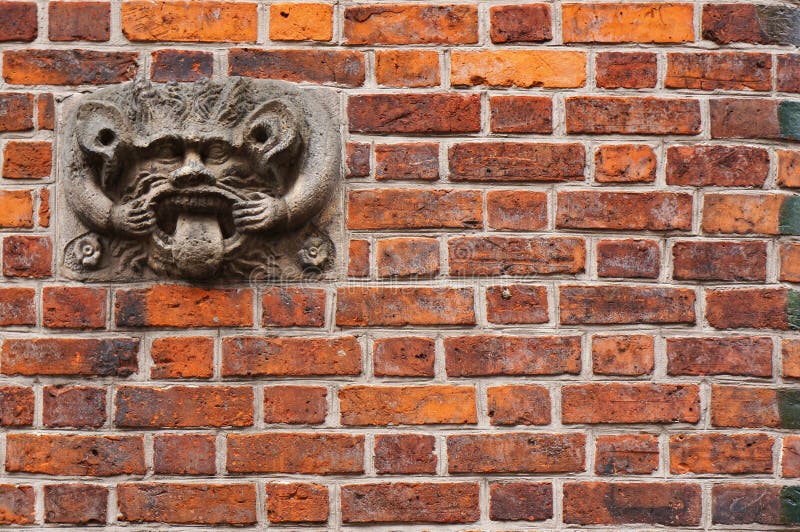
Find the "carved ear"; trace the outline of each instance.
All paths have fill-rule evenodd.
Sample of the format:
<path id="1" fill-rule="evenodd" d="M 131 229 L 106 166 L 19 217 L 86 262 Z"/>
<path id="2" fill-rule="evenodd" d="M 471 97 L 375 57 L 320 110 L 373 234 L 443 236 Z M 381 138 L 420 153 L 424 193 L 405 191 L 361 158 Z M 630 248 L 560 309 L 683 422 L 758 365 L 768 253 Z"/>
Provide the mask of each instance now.
<path id="1" fill-rule="evenodd" d="M 272 158 L 285 150 L 295 142 L 299 134 L 300 126 L 298 118 L 299 114 L 291 103 L 281 100 L 273 100 L 264 104 L 252 113 L 245 123 L 244 134 L 244 142 L 256 157 L 256 172 L 261 173 L 266 172 L 267 166 Z"/>
<path id="2" fill-rule="evenodd" d="M 120 148 L 128 143 L 129 131 L 128 122 L 119 109 L 111 104 L 102 102 L 90 101 L 85 103 L 78 109 L 76 125 L 76 138 L 81 148 L 85 153 L 101 157 L 107 163 L 116 157 Z"/>

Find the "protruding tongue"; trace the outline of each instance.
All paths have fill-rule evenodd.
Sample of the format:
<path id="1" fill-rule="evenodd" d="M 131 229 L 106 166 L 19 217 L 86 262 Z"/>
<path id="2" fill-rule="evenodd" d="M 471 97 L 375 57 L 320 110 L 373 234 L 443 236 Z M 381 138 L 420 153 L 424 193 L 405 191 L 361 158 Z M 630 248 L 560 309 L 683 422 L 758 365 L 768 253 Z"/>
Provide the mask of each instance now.
<path id="1" fill-rule="evenodd" d="M 178 216 L 175 231 L 173 235 L 173 247 L 172 251 L 175 264 L 183 275 L 195 278 L 201 278 L 213 275 L 217 270 L 223 258 L 223 235 L 216 215 L 189 213 L 183 213 Z"/>

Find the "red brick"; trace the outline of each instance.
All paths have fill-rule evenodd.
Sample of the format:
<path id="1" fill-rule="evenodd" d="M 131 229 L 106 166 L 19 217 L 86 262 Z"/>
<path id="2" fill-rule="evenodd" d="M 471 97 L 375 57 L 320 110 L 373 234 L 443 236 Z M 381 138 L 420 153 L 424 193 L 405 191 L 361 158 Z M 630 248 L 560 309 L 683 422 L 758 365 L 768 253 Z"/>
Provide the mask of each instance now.
<path id="1" fill-rule="evenodd" d="M 349 255 L 347 275 L 351 277 L 369 277 L 370 273 L 370 242 L 367 240 L 351 240 L 349 244 Z"/>
<path id="2" fill-rule="evenodd" d="M 486 313 L 487 319 L 490 323 L 505 324 L 547 323 L 549 319 L 549 310 L 547 294 L 547 288 L 543 286 L 532 286 L 520 284 L 503 286 L 491 286 L 486 288 Z"/>
<path id="3" fill-rule="evenodd" d="M 347 523 L 468 523 L 477 521 L 480 517 L 478 484 L 474 482 L 438 482 L 436 483 L 381 483 L 344 485 L 341 492 L 342 520 Z"/>
<path id="4" fill-rule="evenodd" d="M 778 91 L 785 92 L 800 93 L 800 54 L 786 54 L 777 56 L 777 74 L 776 78 Z"/>
<path id="5" fill-rule="evenodd" d="M 512 50 L 496 49 L 494 50 L 452 50 L 451 55 L 451 85 L 458 87 L 466 87 L 480 85 L 492 87 L 511 87 L 530 88 L 534 87 L 555 88 L 575 88 L 584 86 L 586 81 L 586 54 L 580 51 L 566 50 Z"/>
<path id="6" fill-rule="evenodd" d="M 571 524 L 586 525 L 599 524 L 603 525 L 643 523 L 670 526 L 699 526 L 702 512 L 701 489 L 698 484 L 667 482 L 610 483 L 604 482 L 569 482 L 564 485 L 564 521 Z"/>
<path id="7" fill-rule="evenodd" d="M 404 377 L 425 376 L 434 377 L 435 342 L 432 338 L 416 337 L 397 337 L 395 338 L 377 338 L 374 343 L 373 350 L 373 368 L 375 376 L 387 376 Z"/>
<path id="8" fill-rule="evenodd" d="M 190 50 L 176 50 L 166 49 L 154 51 L 152 55 L 151 72 L 152 80 L 158 82 L 167 82 L 171 81 L 182 82 L 192 82 L 204 78 L 211 78 L 213 71 L 213 53 Z"/>
<path id="9" fill-rule="evenodd" d="M 656 175 L 657 157 L 652 147 L 647 145 L 622 144 L 624 145 L 601 145 L 595 153 L 595 181 L 602 183 L 648 183 L 654 181 Z"/>
<path id="10" fill-rule="evenodd" d="M 477 335 L 450 337 L 446 338 L 444 342 L 447 375 L 451 377 L 509 375 L 539 375 L 578 374 L 581 368 L 581 338 L 576 336 L 542 336 L 538 337 L 524 336 Z"/>
<path id="11" fill-rule="evenodd" d="M 267 503 L 267 515 L 270 523 L 323 523 L 328 520 L 329 506 L 329 495 L 327 486 L 308 483 L 268 483 L 266 487 Z"/>
<path id="12" fill-rule="evenodd" d="M 375 469 L 378 474 L 436 474 L 437 458 L 435 452 L 435 436 L 416 434 L 392 434 L 390 435 L 377 435 L 375 439 L 374 458 Z"/>
<path id="13" fill-rule="evenodd" d="M 527 482 L 494 482 L 489 484 L 490 504 L 490 519 L 498 521 L 538 521 L 553 518 L 553 485 L 548 482 L 537 483 Z"/>
<path id="14" fill-rule="evenodd" d="M 76 41 L 80 40 L 101 42 L 110 40 L 110 4 L 106 2 L 63 2 L 59 1 L 48 3 L 49 30 L 48 37 L 50 41 Z"/>
<path id="15" fill-rule="evenodd" d="M 32 94 L 16 93 L 0 93 L 0 132 L 10 132 L 27 131 L 33 129 L 33 108 L 34 100 Z M 0 9 L 11 3 L 9 2 L 0 3 Z"/>
<path id="16" fill-rule="evenodd" d="M 7 427 L 28 426 L 33 424 L 34 412 L 34 393 L 32 388 L 21 386 L 8 386 L 0 386 L 0 426 Z"/>
<path id="17" fill-rule="evenodd" d="M 587 384 L 566 385 L 562 389 L 562 422 L 568 424 L 579 423 L 583 424 L 622 423 L 628 424 L 637 423 L 697 423 L 700 418 L 699 386 L 684 384 L 614 383 L 609 384 L 593 383 Z"/>
<path id="18" fill-rule="evenodd" d="M 693 289 L 655 286 L 635 286 L 605 285 L 603 286 L 560 286 L 560 322 L 565 325 L 588 324 L 628 324 L 647 323 L 652 324 L 695 323 L 695 293 Z"/>
<path id="19" fill-rule="evenodd" d="M 657 231 L 691 230 L 693 196 L 684 193 L 662 192 L 605 192 L 589 190 L 559 192 L 556 219 L 556 224 L 558 228 L 579 229 L 641 230 Z"/>
<path id="20" fill-rule="evenodd" d="M 341 327 L 370 327 L 377 326 L 400 327 L 408 325 L 470 325 L 475 323 L 472 288 L 433 288 L 416 287 L 354 287 L 338 288 L 337 295 L 336 324 Z"/>
<path id="21" fill-rule="evenodd" d="M 800 379 L 800 340 L 792 339 L 782 339 L 782 360 L 783 376 L 789 378 Z"/>
<path id="22" fill-rule="evenodd" d="M 35 292 L 33 288 L 0 288 L 0 326 L 29 325 L 36 325 Z"/>
<path id="23" fill-rule="evenodd" d="M 347 50 L 299 49 L 286 50 L 253 48 L 234 48 L 229 51 L 229 75 L 275 79 L 294 82 L 307 82 L 321 84 L 329 84 L 346 87 L 357 87 L 363 84 L 365 77 L 364 53 Z"/>
<path id="24" fill-rule="evenodd" d="M 342 425 L 380 426 L 385 425 L 460 424 L 475 424 L 477 420 L 475 389 L 471 386 L 428 385 L 424 386 L 367 386 L 358 385 L 341 388 L 339 392 Z"/>
<path id="25" fill-rule="evenodd" d="M 658 470 L 659 458 L 659 451 L 658 436 L 649 434 L 628 434 L 624 435 L 599 435 L 596 440 L 595 463 L 595 472 L 599 475 L 648 475 Z"/>
<path id="26" fill-rule="evenodd" d="M 392 87 L 431 87 L 440 85 L 439 55 L 436 51 L 416 50 L 377 50 L 375 57 L 375 73 L 377 84 Z"/>
<path id="27" fill-rule="evenodd" d="M 455 143 L 449 151 L 450 180 L 455 181 L 465 181 L 484 182 L 488 181 L 511 182 L 531 182 L 584 181 L 585 149 L 581 144 L 558 144 L 518 142 Z"/>
<path id="28" fill-rule="evenodd" d="M 35 515 L 35 496 L 33 486 L 25 486 L 4 484 L 0 486 L 0 524 L 6 524 L 10 525 L 17 524 L 22 525 L 34 523 Z"/>
<path id="29" fill-rule="evenodd" d="M 324 423 L 327 413 L 327 388 L 322 386 L 304 386 L 278 385 L 264 387 L 264 422 L 269 423 L 306 424 L 317 424 Z"/>
<path id="30" fill-rule="evenodd" d="M 153 469 L 155 474 L 174 475 L 214 475 L 216 471 L 215 455 L 216 451 L 215 436 L 211 434 L 155 434 L 153 441 Z"/>
<path id="31" fill-rule="evenodd" d="M 253 425 L 253 389 L 245 386 L 205 386 L 171 386 L 163 388 L 140 386 L 122 386 L 117 389 L 115 426 L 122 427 L 152 428 L 217 427 L 244 427 Z"/>
<path id="32" fill-rule="evenodd" d="M 321 475 L 330 474 L 363 474 L 364 450 L 364 436 L 336 433 L 325 433 L 317 432 L 312 434 L 292 433 L 227 434 L 227 472 L 232 473 L 293 473 Z"/>
<path id="33" fill-rule="evenodd" d="M 349 193 L 347 220 L 348 228 L 353 230 L 418 229 L 481 228 L 483 221 L 481 192 L 472 190 L 416 189 L 369 189 L 365 190 L 354 190 Z"/>
<path id="34" fill-rule="evenodd" d="M 751 524 L 758 523 L 770 525 L 784 524 L 781 518 L 781 500 L 780 496 L 781 486 L 776 486 L 760 484 L 738 484 L 726 483 L 712 485 L 712 523 L 717 524 Z"/>
<path id="35" fill-rule="evenodd" d="M 600 240 L 597 244 L 597 272 L 600 277 L 658 278 L 660 270 L 660 249 L 657 241 L 628 239 L 626 240 Z"/>
<path id="36" fill-rule="evenodd" d="M 716 290 L 708 289 L 706 293 L 706 319 L 711 326 L 718 329 L 759 328 L 784 330 L 789 328 L 787 312 L 788 296 L 788 291 L 784 289 L 740 289 L 728 290 L 722 289 Z"/>
<path id="37" fill-rule="evenodd" d="M 41 278 L 49 277 L 52 273 L 52 244 L 49 236 L 9 236 L 3 239 L 3 275 L 10 277 Z"/>
<path id="38" fill-rule="evenodd" d="M 379 277 L 428 277 L 437 275 L 439 271 L 439 241 L 433 238 L 403 238 L 379 239 L 376 248 L 377 265 Z"/>
<path id="39" fill-rule="evenodd" d="M 98 387 L 78 386 L 45 386 L 43 390 L 43 408 L 42 412 L 43 424 L 48 427 L 97 428 L 101 427 L 106 421 L 106 389 Z"/>
<path id="40" fill-rule="evenodd" d="M 787 436 L 783 438 L 782 460 L 781 460 L 783 467 L 782 472 L 782 476 L 788 478 L 795 478 L 800 477 L 800 436 Z"/>
<path id="41" fill-rule="evenodd" d="M 553 39 L 551 5 L 538 3 L 533 4 L 519 5 L 493 6 L 489 8 L 490 22 L 490 35 L 493 43 L 542 42 Z"/>
<path id="42" fill-rule="evenodd" d="M 707 433 L 703 434 L 682 434 L 672 435 L 669 440 L 670 470 L 672 474 L 764 474 L 773 472 L 773 461 L 772 450 L 775 440 L 770 436 L 763 434 L 728 434 Z"/>
<path id="43" fill-rule="evenodd" d="M 370 144 L 366 143 L 347 142 L 346 145 L 346 155 L 345 159 L 346 173 L 346 177 L 350 178 L 355 177 L 365 177 L 370 175 Z"/>
<path id="44" fill-rule="evenodd" d="M 667 53 L 667 70 L 665 80 L 665 87 L 675 89 L 716 90 L 742 90 L 769 91 L 772 87 L 772 58 L 770 54 L 761 53 L 722 52 L 705 52 L 701 53 Z"/>
<path id="45" fill-rule="evenodd" d="M 784 197 L 776 194 L 705 194 L 703 209 L 702 230 L 706 233 L 764 234 L 773 235 L 779 234 L 779 220 L 780 210 Z"/>
<path id="46" fill-rule="evenodd" d="M 768 177 L 770 166 L 769 154 L 765 149 L 746 146 L 674 146 L 667 149 L 667 185 L 694 186 L 762 187 Z"/>
<path id="47" fill-rule="evenodd" d="M 139 347 L 139 340 L 135 338 L 73 338 L 51 337 L 53 338 L 13 339 L 9 338 L 4 340 L 0 354 L 2 372 L 7 375 L 16 375 L 107 376 L 126 377 L 136 372 L 138 367 L 137 354 Z"/>
<path id="48" fill-rule="evenodd" d="M 778 182 L 779 186 L 789 188 L 800 188 L 800 151 L 794 150 L 776 150 L 778 158 Z"/>
<path id="49" fill-rule="evenodd" d="M 188 484 L 166 483 L 120 483 L 117 488 L 117 495 L 121 521 L 136 522 L 150 522 L 197 525 L 251 525 L 257 523 L 255 485 L 242 483 L 232 484 Z"/>
<path id="50" fill-rule="evenodd" d="M 347 336 L 324 338 L 271 338 L 251 336 L 222 338 L 222 375 L 226 377 L 245 376 L 292 376 L 359 375 L 361 371 L 361 349 L 356 337 Z"/>
<path id="51" fill-rule="evenodd" d="M 44 486 L 44 514 L 46 523 L 85 525 L 102 525 L 107 523 L 108 487 L 89 484 L 56 484 Z"/>
<path id="52" fill-rule="evenodd" d="M 553 128 L 552 117 L 552 99 L 548 97 L 530 96 L 491 96 L 490 101 L 491 114 L 490 119 L 490 130 L 495 133 L 538 133 L 547 134 L 552 133 Z"/>
<path id="53" fill-rule="evenodd" d="M 716 139 L 741 138 L 758 138 L 773 139 L 781 137 L 781 130 L 778 120 L 777 108 L 779 102 L 775 99 L 746 99 L 727 98 L 723 99 L 710 99 L 710 110 L 711 138 Z"/>
<path id="54" fill-rule="evenodd" d="M 205 289 L 187 286 L 169 285 L 155 285 L 148 288 L 121 289 L 116 291 L 115 315 L 116 325 L 124 327 L 223 327 L 251 326 L 253 322 L 253 293 L 251 289 Z"/>
<path id="55" fill-rule="evenodd" d="M 465 473 L 559 473 L 580 472 L 585 469 L 585 434 L 506 433 L 455 435 L 447 436 L 448 470 L 450 474 Z"/>
<path id="56" fill-rule="evenodd" d="M 38 34 L 37 17 L 37 6 L 35 2 L 6 1 L 7 2 L 0 2 L 0 42 L 13 41 L 22 41 L 29 42 L 35 40 Z"/>
<path id="57" fill-rule="evenodd" d="M 379 94 L 353 95 L 348 98 L 348 112 L 350 133 L 383 134 L 440 134 L 475 133 L 480 131 L 480 120 L 481 104 L 479 95 L 465 95 L 449 93 L 429 93 L 425 94 Z"/>
<path id="58" fill-rule="evenodd" d="M 753 3 L 745 4 L 707 4 L 703 6 L 702 21 L 702 38 L 721 44 L 728 44 L 734 42 L 747 42 L 757 44 L 769 44 L 774 42 L 768 32 L 763 28 L 757 12 L 757 4 Z"/>
<path id="59" fill-rule="evenodd" d="M 583 273 L 585 266 L 585 244 L 583 238 L 562 237 L 551 238 L 543 237 L 523 238 L 492 236 L 490 237 L 462 237 L 452 238 L 448 241 L 450 274 L 456 276 L 539 275 L 564 274 L 574 274 Z"/>
<path id="60" fill-rule="evenodd" d="M 534 385 L 506 385 L 487 388 L 487 407 L 491 425 L 548 425 L 551 421 L 550 411 L 551 407 L 549 393 L 546 387 Z"/>
<path id="61" fill-rule="evenodd" d="M 4 179 L 37 179 L 50 177 L 52 164 L 52 146 L 51 142 L 33 141 L 12 141 L 7 142 L 5 146 L 2 173 Z"/>
<path id="62" fill-rule="evenodd" d="M 326 293 L 324 289 L 292 287 L 269 287 L 262 290 L 262 326 L 271 327 L 322 327 L 325 323 Z"/>
<path id="63" fill-rule="evenodd" d="M 38 219 L 40 227 L 49 227 L 50 223 L 51 210 L 50 209 L 50 188 L 41 188 L 39 191 L 39 206 L 37 210 Z M 0 202 L 2 202 L 2 194 L 0 194 Z"/>
<path id="64" fill-rule="evenodd" d="M 321 41 L 331 41 L 333 34 L 333 5 L 321 3 L 278 3 L 270 5 L 269 32 L 271 40 L 300 41 L 306 40 Z"/>
<path id="65" fill-rule="evenodd" d="M 673 275 L 674 279 L 706 281 L 712 280 L 733 281 L 766 281 L 767 251 L 767 242 L 750 241 L 680 241 L 674 244 L 672 249 L 673 261 Z"/>
<path id="66" fill-rule="evenodd" d="M 142 436 L 105 436 L 62 434 L 34 434 L 16 433 L 6 435 L 6 452 L 5 467 L 8 472 L 34 473 L 52 475 L 87 476 L 103 477 L 130 474 L 143 475 L 146 470 L 144 460 L 144 442 Z"/>
<path id="67" fill-rule="evenodd" d="M 87 329 L 104 328 L 106 323 L 107 290 L 103 288 L 95 288 L 64 286 L 43 287 L 42 299 L 43 325 L 49 328 L 76 328 Z"/>
<path id="68" fill-rule="evenodd" d="M 780 423 L 778 407 L 777 392 L 774 388 L 762 388 L 743 386 L 712 385 L 711 404 L 711 424 L 716 427 L 778 427 Z"/>
<path id="69" fill-rule="evenodd" d="M 7 83 L 18 85 L 95 85 L 126 82 L 133 79 L 137 71 L 138 52 L 113 52 L 73 49 L 60 49 L 56 50 L 21 50 L 7 51 L 3 53 L 3 76 Z"/>
<path id="70" fill-rule="evenodd" d="M 53 94 L 39 94 L 36 101 L 37 105 L 38 121 L 38 129 L 51 130 L 55 129 L 55 103 Z"/>
<path id="71" fill-rule="evenodd" d="M 657 69 L 657 57 L 655 53 L 643 52 L 599 52 L 596 58 L 596 83 L 599 88 L 615 89 L 620 88 L 633 89 L 652 88 L 656 86 L 658 74 Z"/>
<path id="72" fill-rule="evenodd" d="M 607 375 L 638 376 L 651 374 L 654 368 L 654 337 L 645 335 L 621 335 L 617 336 L 593 336 L 592 341 L 592 351 L 593 373 L 597 375 Z"/>
<path id="73" fill-rule="evenodd" d="M 476 6 L 464 5 L 441 5 L 363 4 L 346 7 L 344 14 L 344 23 L 343 32 L 346 43 L 352 45 L 397 44 L 470 44 L 478 42 L 478 15 Z"/>
<path id="74" fill-rule="evenodd" d="M 545 229 L 547 225 L 547 194 L 543 192 L 533 192 L 522 190 L 491 190 L 486 193 L 487 213 L 487 225 L 494 230 L 523 231 L 535 231 Z"/>
<path id="75" fill-rule="evenodd" d="M 178 337 L 164 337 L 154 339 L 150 349 L 150 354 L 153 362 L 150 375 L 152 379 L 208 378 L 213 375 L 213 364 L 214 342 L 213 337 L 193 336 L 182 336 Z"/>
<path id="76" fill-rule="evenodd" d="M 563 30 L 564 43 L 579 42 L 612 43 L 679 43 L 694 41 L 693 14 L 693 5 L 688 3 L 643 3 L 629 4 L 621 2 L 613 3 L 604 2 L 591 4 L 568 3 L 562 6 Z"/>
<path id="77" fill-rule="evenodd" d="M 379 144 L 375 146 L 376 168 L 376 180 L 418 180 L 431 181 L 439 179 L 438 143 L 400 143 L 398 144 Z"/>
<path id="78" fill-rule="evenodd" d="M 566 129 L 569 134 L 612 134 L 675 135 L 695 135 L 701 132 L 700 101 L 691 98 L 679 99 L 674 98 L 573 96 L 566 99 Z"/>
<path id="79" fill-rule="evenodd" d="M 772 377 L 772 355 L 773 341 L 767 337 L 724 337 L 720 338 L 667 338 L 668 375 L 732 375 L 762 377 Z"/>
<path id="80" fill-rule="evenodd" d="M 128 0 L 121 4 L 121 27 L 126 38 L 132 41 L 235 42 L 255 42 L 257 35 L 258 15 L 256 2 L 241 2 L 204 0 L 191 2 L 183 0 L 165 1 Z"/>

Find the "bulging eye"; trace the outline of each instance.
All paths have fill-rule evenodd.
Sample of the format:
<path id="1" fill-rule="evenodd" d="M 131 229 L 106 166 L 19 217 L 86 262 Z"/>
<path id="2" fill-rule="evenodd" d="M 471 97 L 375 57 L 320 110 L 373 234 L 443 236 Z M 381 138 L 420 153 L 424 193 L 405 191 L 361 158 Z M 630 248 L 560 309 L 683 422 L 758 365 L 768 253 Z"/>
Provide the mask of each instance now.
<path id="1" fill-rule="evenodd" d="M 180 162 L 184 156 L 181 148 L 176 142 L 166 142 L 157 146 L 154 153 L 155 158 L 162 163 L 173 163 Z"/>
<path id="2" fill-rule="evenodd" d="M 230 148 L 226 143 L 220 142 L 213 142 L 206 147 L 204 158 L 207 164 L 220 164 L 225 162 L 230 157 Z"/>

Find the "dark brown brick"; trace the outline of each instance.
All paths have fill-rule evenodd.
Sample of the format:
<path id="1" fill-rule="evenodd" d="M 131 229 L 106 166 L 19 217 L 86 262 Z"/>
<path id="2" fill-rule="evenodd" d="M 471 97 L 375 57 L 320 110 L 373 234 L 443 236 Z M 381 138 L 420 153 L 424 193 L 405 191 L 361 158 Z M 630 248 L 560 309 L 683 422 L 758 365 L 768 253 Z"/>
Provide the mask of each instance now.
<path id="1" fill-rule="evenodd" d="M 324 422 L 327 414 L 327 388 L 322 386 L 307 386 L 277 385 L 264 387 L 264 422 L 269 423 L 300 424 L 319 424 Z"/>
<path id="2" fill-rule="evenodd" d="M 706 319 L 711 326 L 718 329 L 759 328 L 785 330 L 789 328 L 787 311 L 788 299 L 788 291 L 784 289 L 745 289 L 724 290 L 706 290 Z"/>
<path id="3" fill-rule="evenodd" d="M 599 277 L 649 278 L 654 279 L 659 276 L 660 268 L 660 249 L 658 243 L 652 240 L 641 240 L 627 239 L 625 240 L 600 240 L 597 244 L 597 271 Z"/>
<path id="4" fill-rule="evenodd" d="M 153 470 L 155 474 L 172 475 L 214 475 L 216 471 L 216 465 L 215 461 L 216 451 L 215 435 L 211 434 L 155 434 L 153 441 Z"/>
<path id="5" fill-rule="evenodd" d="M 758 484 L 752 484 L 725 483 L 712 485 L 712 523 L 724 525 L 751 524 L 778 525 L 783 524 L 781 516 L 781 486 Z"/>
<path id="6" fill-rule="evenodd" d="M 632 134 L 655 135 L 695 135 L 701 132 L 701 121 L 699 100 L 689 98 L 681 99 L 674 98 L 670 99 L 650 97 L 615 97 L 575 96 L 566 98 L 566 129 L 569 134 Z"/>
<path id="7" fill-rule="evenodd" d="M 477 521 L 480 517 L 478 484 L 474 482 L 439 482 L 435 483 L 383 483 L 344 485 L 341 492 L 342 506 L 342 520 L 346 523 L 469 523 Z"/>
<path id="8" fill-rule="evenodd" d="M 725 52 L 705 52 L 701 53 L 667 53 L 667 70 L 665 80 L 665 87 L 675 89 L 716 90 L 742 90 L 769 91 L 772 87 L 772 59 L 770 54 L 760 53 Z"/>
<path id="9" fill-rule="evenodd" d="M 711 137 L 715 139 L 742 138 L 753 138 L 776 139 L 781 137 L 781 127 L 778 121 L 778 99 L 767 99 L 721 98 L 710 100 L 711 126 Z"/>
<path id="10" fill-rule="evenodd" d="M 767 242 L 751 241 L 678 241 L 673 246 L 673 275 L 674 279 L 706 281 L 712 280 L 729 281 L 766 281 L 767 253 Z"/>
<path id="11" fill-rule="evenodd" d="M 83 386 L 68 386 L 45 386 L 43 390 L 43 425 L 50 427 L 99 428 L 106 422 L 106 388 Z"/>
<path id="12" fill-rule="evenodd" d="M 775 42 L 763 27 L 757 12 L 758 5 L 754 3 L 747 3 L 743 4 L 707 4 L 703 6 L 702 21 L 702 38 L 721 44 L 728 44 L 734 42 L 745 42 L 757 44 L 771 44 Z"/>
<path id="13" fill-rule="evenodd" d="M 37 6 L 35 2 L 5 1 L 0 3 L 0 42 L 11 41 L 22 41 L 29 42 L 35 40 L 38 34 L 37 15 Z"/>
<path id="14" fill-rule="evenodd" d="M 10 277 L 41 278 L 49 277 L 52 273 L 52 264 L 53 252 L 50 237 L 44 236 L 9 236 L 3 239 L 3 275 Z"/>
<path id="15" fill-rule="evenodd" d="M 33 486 L 2 484 L 0 487 L 0 524 L 17 525 L 33 524 L 35 516 L 35 496 Z"/>
<path id="16" fill-rule="evenodd" d="M 450 93 L 432 93 L 428 94 L 389 94 L 351 95 L 348 100 L 348 113 L 350 132 L 355 133 L 380 134 L 392 133 L 399 134 L 440 134 L 473 133 L 480 131 L 480 115 L 481 105 L 479 95 L 465 95 Z"/>
<path id="17" fill-rule="evenodd" d="M 32 288 L 12 288 L 0 288 L 0 326 L 29 325 L 35 325 L 36 321 L 35 296 L 35 290 Z"/>
<path id="18" fill-rule="evenodd" d="M 206 289 L 190 286 L 168 285 L 162 284 L 144 288 L 121 289 L 116 291 L 115 314 L 116 325 L 124 327 L 223 327 L 249 326 L 253 324 L 253 290 L 244 288 L 236 289 Z"/>
<path id="19" fill-rule="evenodd" d="M 483 142 L 479 143 L 459 143 L 451 147 L 448 154 L 451 181 L 489 181 L 512 182 L 563 181 L 583 181 L 584 177 L 585 152 L 582 144 L 558 144 L 511 142 Z"/>
<path id="20" fill-rule="evenodd" d="M 403 237 L 378 240 L 376 248 L 377 267 L 379 277 L 429 277 L 437 275 L 440 269 L 439 248 L 439 240 L 432 238 L 417 238 Z"/>
<path id="21" fill-rule="evenodd" d="M 44 287 L 42 294 L 42 309 L 44 326 L 50 328 L 71 328 L 90 329 L 105 328 L 106 322 L 107 290 L 103 288 L 96 288 L 63 286 Z"/>
<path id="22" fill-rule="evenodd" d="M 406 474 L 411 475 L 436 473 L 437 458 L 435 452 L 435 436 L 416 434 L 392 434 L 390 435 L 377 435 L 375 439 L 374 458 L 375 469 L 378 474 Z"/>
<path id="23" fill-rule="evenodd" d="M 497 6 L 493 6 L 489 9 L 491 30 L 490 34 L 492 42 L 497 43 L 524 42 L 540 42 L 552 40 L 552 18 L 550 5 L 546 4 L 534 3 L 536 4 Z"/>
<path id="24" fill-rule="evenodd" d="M 553 518 L 553 485 L 548 482 L 535 483 L 529 482 L 494 482 L 489 484 L 490 506 L 490 519 L 498 521 L 538 521 Z"/>
<path id="25" fill-rule="evenodd" d="M 777 56 L 777 74 L 776 78 L 778 91 L 785 92 L 800 93 L 800 54 L 786 54 Z"/>
<path id="26" fill-rule="evenodd" d="M 324 289 L 293 287 L 270 287 L 262 290 L 262 325 L 268 327 L 323 327 L 325 323 L 326 293 Z"/>
<path id="27" fill-rule="evenodd" d="M 182 82 L 192 82 L 204 78 L 211 78 L 213 71 L 213 54 L 208 52 L 189 50 L 179 50 L 165 49 L 152 52 L 151 76 L 152 80 L 158 82 L 167 82 L 171 81 Z"/>
<path id="28" fill-rule="evenodd" d="M 348 266 L 347 275 L 351 277 L 369 277 L 370 273 L 370 242 L 367 240 L 351 240 L 349 244 Z"/>
<path id="29" fill-rule="evenodd" d="M 228 58 L 229 64 L 228 74 L 232 76 L 242 76 L 275 79 L 294 82 L 307 82 L 321 84 L 328 84 L 345 87 L 356 87 L 363 84 L 365 77 L 364 55 L 360 52 L 345 50 L 303 49 L 285 50 L 244 48 L 230 50 Z"/>
<path id="30" fill-rule="evenodd" d="M 598 87 L 610 89 L 624 88 L 631 89 L 655 88 L 658 76 L 657 69 L 657 57 L 655 53 L 643 52 L 599 52 L 596 58 L 596 82 Z"/>
<path id="31" fill-rule="evenodd" d="M 32 388 L 21 386 L 0 386 L 0 426 L 6 427 L 13 426 L 27 426 L 32 425 L 34 414 L 34 393 Z"/>
<path id="32" fill-rule="evenodd" d="M 25 131 L 33 129 L 33 108 L 34 100 L 32 94 L 18 93 L 0 93 L 0 132 L 10 132 Z M 4 5 L 10 4 L 10 2 L 5 2 Z"/>
<path id="33" fill-rule="evenodd" d="M 131 80 L 137 72 L 138 52 L 113 52 L 73 49 L 59 49 L 57 50 L 21 50 L 7 51 L 3 53 L 3 75 L 7 83 L 17 85 L 81 85 L 90 84 L 95 85 L 125 82 Z"/>
<path id="34" fill-rule="evenodd" d="M 634 286 L 607 285 L 603 286 L 560 286 L 560 320 L 562 324 L 574 325 L 579 324 L 624 324 L 647 323 L 654 324 L 695 323 L 695 293 L 693 289 L 656 286 Z"/>
<path id="35" fill-rule="evenodd" d="M 44 514 L 46 523 L 82 525 L 101 525 L 107 522 L 108 487 L 89 484 L 59 484 L 44 486 Z"/>
<path id="36" fill-rule="evenodd" d="M 49 34 L 48 38 L 52 41 L 108 41 L 110 37 L 110 4 L 106 2 L 63 2 L 59 1 L 48 3 Z"/>
<path id="37" fill-rule="evenodd" d="M 693 186 L 762 187 L 769 173 L 770 165 L 769 155 L 766 149 L 746 146 L 674 146 L 667 149 L 667 185 Z"/>

